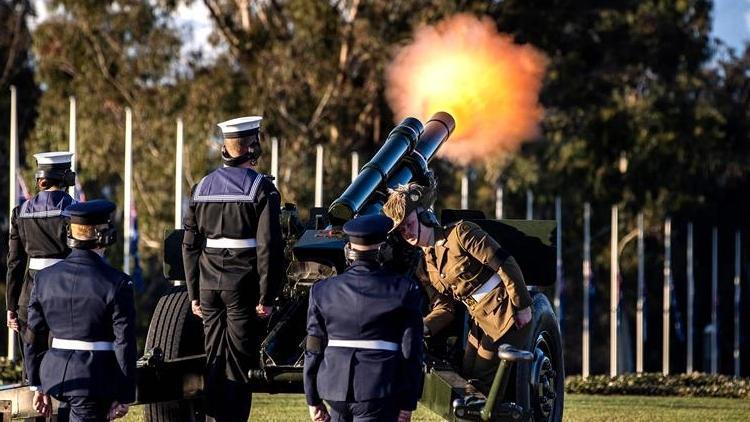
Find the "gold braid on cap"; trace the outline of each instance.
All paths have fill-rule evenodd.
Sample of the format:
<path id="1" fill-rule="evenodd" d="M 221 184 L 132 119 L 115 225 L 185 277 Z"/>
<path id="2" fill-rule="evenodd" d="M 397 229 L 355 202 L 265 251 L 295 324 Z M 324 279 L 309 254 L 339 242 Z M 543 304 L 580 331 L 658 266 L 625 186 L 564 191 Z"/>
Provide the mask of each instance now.
<path id="1" fill-rule="evenodd" d="M 398 227 L 409 214 L 418 208 L 431 209 L 436 199 L 435 189 L 430 186 L 423 186 L 413 182 L 408 184 L 399 186 L 393 189 L 389 189 L 389 197 L 383 207 L 383 212 L 394 221 L 394 228 Z"/>

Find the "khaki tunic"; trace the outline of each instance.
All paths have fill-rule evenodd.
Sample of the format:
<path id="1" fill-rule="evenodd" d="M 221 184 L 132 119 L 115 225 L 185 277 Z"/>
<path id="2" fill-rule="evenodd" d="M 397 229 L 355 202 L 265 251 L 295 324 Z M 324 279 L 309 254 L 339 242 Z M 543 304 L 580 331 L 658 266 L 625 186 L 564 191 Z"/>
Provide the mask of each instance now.
<path id="1" fill-rule="evenodd" d="M 431 333 L 437 333 L 453 320 L 455 302 L 461 302 L 465 304 L 473 320 L 493 341 L 498 341 L 513 325 L 515 312 L 531 305 L 532 301 L 525 284 L 521 271 L 513 257 L 507 254 L 491 236 L 474 223 L 462 221 L 448 227 L 435 229 L 435 247 L 424 248 L 425 259 L 417 273 L 425 286 L 431 305 L 431 311 L 425 318 L 424 322 Z M 498 274 L 503 282 L 477 302 L 470 295 L 494 275 Z"/>

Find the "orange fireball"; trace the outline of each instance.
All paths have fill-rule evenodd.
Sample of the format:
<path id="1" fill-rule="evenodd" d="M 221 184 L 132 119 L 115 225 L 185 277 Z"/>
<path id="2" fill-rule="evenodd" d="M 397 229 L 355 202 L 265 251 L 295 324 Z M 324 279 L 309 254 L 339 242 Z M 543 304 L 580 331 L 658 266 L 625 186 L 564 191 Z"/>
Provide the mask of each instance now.
<path id="1" fill-rule="evenodd" d="M 515 44 L 510 36 L 498 33 L 493 22 L 488 19 L 479 19 L 471 15 L 461 14 L 447 19 L 435 25 L 418 28 L 412 43 L 400 49 L 387 71 L 387 98 L 398 120 L 408 116 L 424 119 L 438 111 L 446 111 L 453 115 L 457 123 L 456 130 L 440 152 L 442 156 L 460 164 L 464 164 L 517 149 L 522 142 L 538 136 L 543 109 L 537 101 L 548 59 L 534 47 Z"/>

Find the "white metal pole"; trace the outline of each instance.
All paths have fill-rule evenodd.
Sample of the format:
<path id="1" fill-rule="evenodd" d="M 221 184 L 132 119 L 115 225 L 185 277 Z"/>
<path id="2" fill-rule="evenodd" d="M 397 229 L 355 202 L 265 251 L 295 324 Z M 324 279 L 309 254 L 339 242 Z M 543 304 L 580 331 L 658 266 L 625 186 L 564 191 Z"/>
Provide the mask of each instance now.
<path id="1" fill-rule="evenodd" d="M 687 229 L 687 284 L 687 365 L 686 369 L 688 374 L 692 374 L 694 370 L 694 355 L 693 351 L 694 335 L 694 276 L 694 263 L 693 240 L 693 224 L 688 222 Z"/>
<path id="2" fill-rule="evenodd" d="M 272 145 L 271 156 L 271 174 L 273 178 L 273 182 L 278 189 L 279 183 L 278 179 L 279 175 L 279 143 L 277 138 L 273 137 L 271 140 Z"/>
<path id="3" fill-rule="evenodd" d="M 175 164 L 175 183 L 174 224 L 175 229 L 182 229 L 182 201 L 183 197 L 182 193 L 183 183 L 183 146 L 184 142 L 183 135 L 183 120 L 179 117 L 176 122 L 176 141 Z"/>
<path id="4" fill-rule="evenodd" d="M 9 146 L 9 209 L 8 218 L 10 223 L 10 217 L 17 203 L 17 164 L 18 160 L 17 153 L 17 94 L 15 85 L 10 87 L 11 99 L 11 106 Z M 16 332 L 9 328 L 8 331 L 7 357 L 10 361 L 15 361 L 17 356 L 16 345 Z"/>
<path id="5" fill-rule="evenodd" d="M 734 361 L 734 376 L 739 378 L 740 374 L 740 312 L 741 290 L 741 235 L 739 229 L 735 234 L 735 264 L 734 287 L 734 349 L 733 353 Z"/>
<path id="6" fill-rule="evenodd" d="M 711 318 L 713 329 L 711 333 L 711 373 L 715 375 L 718 371 L 718 339 L 717 335 L 718 329 L 718 313 L 717 315 L 718 299 L 718 228 L 714 227 L 712 231 L 712 287 Z"/>
<path id="7" fill-rule="evenodd" d="M 461 209 L 469 209 L 469 168 L 466 168 L 462 175 L 461 184 Z"/>
<path id="8" fill-rule="evenodd" d="M 561 197 L 556 195 L 555 202 L 556 228 L 556 281 L 553 301 L 558 319 L 558 322 L 562 320 L 563 316 L 561 313 L 561 297 L 563 281 L 562 241 L 562 210 Z"/>
<path id="9" fill-rule="evenodd" d="M 532 220 L 533 218 L 534 195 L 530 189 L 526 189 L 526 197 L 527 201 L 526 206 L 526 219 L 528 220 Z"/>
<path id="10" fill-rule="evenodd" d="M 496 191 L 495 212 L 495 219 L 503 219 L 503 186 L 499 182 L 496 187 Z"/>
<path id="11" fill-rule="evenodd" d="M 668 375 L 670 370 L 670 348 L 671 294 L 671 228 L 671 218 L 666 218 L 664 226 L 664 243 L 665 253 L 663 274 L 664 278 L 663 285 L 663 327 L 662 334 L 663 338 L 662 349 L 662 371 L 663 375 Z"/>
<path id="12" fill-rule="evenodd" d="M 130 262 L 131 258 L 130 250 L 131 232 L 131 224 L 132 188 L 132 112 L 129 106 L 126 110 L 125 149 L 124 190 L 124 197 L 123 208 L 124 206 L 123 223 L 124 227 L 123 232 L 123 272 L 130 274 L 131 270 Z"/>
<path id="13" fill-rule="evenodd" d="M 591 208 L 588 202 L 584 206 L 584 230 L 583 261 L 583 322 L 582 345 L 582 375 L 585 379 L 590 373 L 590 308 L 589 295 L 591 279 L 591 264 L 590 243 L 591 241 L 590 230 Z"/>
<path id="14" fill-rule="evenodd" d="M 354 182 L 355 178 L 358 176 L 360 167 L 359 166 L 359 155 L 357 151 L 351 153 L 351 181 Z"/>
<path id="15" fill-rule="evenodd" d="M 644 217 L 642 212 L 638 214 L 637 221 L 638 229 L 637 242 L 637 300 L 636 323 L 636 373 L 643 373 L 644 343 L 644 314 L 645 294 L 644 290 L 645 286 L 645 265 L 644 242 Z"/>
<path id="16" fill-rule="evenodd" d="M 315 187 L 315 207 L 322 207 L 323 203 L 323 152 L 324 154 L 323 146 L 319 144 L 316 148 L 316 164 Z"/>
<path id="17" fill-rule="evenodd" d="M 618 373 L 618 317 L 619 297 L 618 274 L 619 267 L 618 257 L 619 233 L 618 209 L 615 204 L 611 209 L 611 243 L 610 247 L 611 251 L 610 262 L 610 377 L 616 377 Z"/>
<path id="18" fill-rule="evenodd" d="M 69 152 L 73 153 L 71 160 L 71 169 L 74 173 L 77 168 L 76 163 L 77 159 L 76 152 L 77 129 L 76 128 L 76 101 L 75 97 L 71 96 L 69 98 L 70 109 L 69 114 Z M 76 186 L 75 183 L 69 187 L 69 193 L 74 199 L 76 196 Z"/>

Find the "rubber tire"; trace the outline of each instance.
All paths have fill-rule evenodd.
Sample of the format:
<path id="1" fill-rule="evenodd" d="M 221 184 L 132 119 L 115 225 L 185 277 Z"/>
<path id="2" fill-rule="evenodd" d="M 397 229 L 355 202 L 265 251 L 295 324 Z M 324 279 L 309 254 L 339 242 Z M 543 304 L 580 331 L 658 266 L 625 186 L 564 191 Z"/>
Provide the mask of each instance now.
<path id="1" fill-rule="evenodd" d="M 159 299 L 151 319 L 145 345 L 145 350 L 149 350 L 156 346 L 162 349 L 164 359 L 170 359 L 204 353 L 204 338 L 202 324 L 199 318 L 192 314 L 186 286 L 172 286 Z M 202 400 L 195 399 L 147 404 L 144 407 L 144 422 L 197 422 L 206 420 Z"/>
<path id="2" fill-rule="evenodd" d="M 550 417 L 546 420 L 553 422 L 562 422 L 564 403 L 564 379 L 565 379 L 562 341 L 557 318 L 547 297 L 542 292 L 532 292 L 533 307 L 532 334 L 529 339 L 526 350 L 535 351 L 537 338 L 543 333 L 551 350 L 549 357 L 556 372 L 554 391 L 556 396 Z M 517 366 L 515 381 L 516 403 L 527 409 L 532 408 L 532 386 L 530 380 L 531 364 Z"/>

